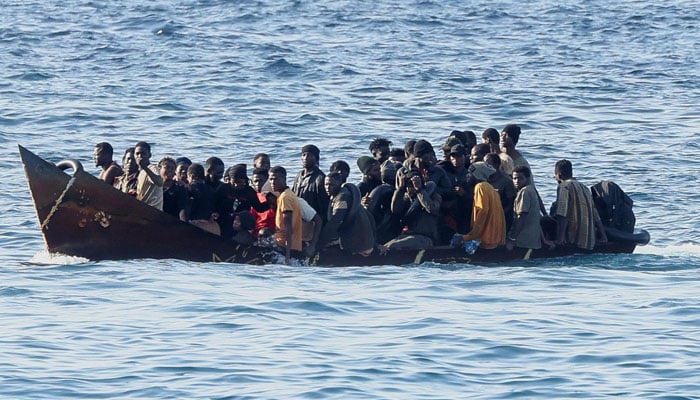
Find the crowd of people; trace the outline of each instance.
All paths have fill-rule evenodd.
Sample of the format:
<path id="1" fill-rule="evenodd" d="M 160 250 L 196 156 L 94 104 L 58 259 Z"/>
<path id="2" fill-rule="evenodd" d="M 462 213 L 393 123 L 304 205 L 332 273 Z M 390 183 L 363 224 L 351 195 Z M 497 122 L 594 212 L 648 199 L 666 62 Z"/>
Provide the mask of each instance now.
<path id="1" fill-rule="evenodd" d="M 472 131 L 452 131 L 441 148 L 441 161 L 430 141 L 409 139 L 401 149 L 385 138 L 374 139 L 368 146 L 370 154 L 359 157 L 355 162 L 363 176 L 357 184 L 347 182 L 351 166 L 343 160 L 334 161 L 326 174 L 319 167 L 320 149 L 312 144 L 301 147 L 301 170 L 291 184 L 284 166 L 271 166 L 269 155 L 262 153 L 254 155 L 252 173 L 249 177 L 246 163 L 226 167 L 219 157 L 210 157 L 203 165 L 184 158 L 163 158 L 156 164 L 152 163 L 151 145 L 141 141 L 124 152 L 121 168 L 113 158 L 113 147 L 107 142 L 98 143 L 94 150 L 95 165 L 102 168 L 99 178 L 141 201 L 209 232 L 242 244 L 274 247 L 283 253 L 288 261 L 293 256 L 311 256 L 329 246 L 337 246 L 349 253 L 366 255 L 400 249 L 423 249 L 444 245 L 458 246 L 466 241 L 477 241 L 482 251 L 492 251 L 498 247 L 534 249 L 567 245 L 590 249 L 607 238 L 589 189 L 574 178 L 571 161 L 563 159 L 554 164 L 554 174 L 558 183 L 556 200 L 548 213 L 537 190 L 529 163 L 516 148 L 521 132 L 519 125 L 509 124 L 500 132 L 490 127 L 483 132 L 480 144 Z"/>

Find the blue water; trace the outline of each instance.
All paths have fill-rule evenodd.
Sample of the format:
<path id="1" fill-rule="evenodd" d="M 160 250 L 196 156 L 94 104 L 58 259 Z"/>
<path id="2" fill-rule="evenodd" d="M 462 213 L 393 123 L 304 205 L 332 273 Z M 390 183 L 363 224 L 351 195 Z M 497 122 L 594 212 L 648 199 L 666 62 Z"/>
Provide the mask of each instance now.
<path id="1" fill-rule="evenodd" d="M 700 399 L 700 195 L 700 68 L 700 8 L 695 1 L 484 2 L 422 1 L 349 2 L 309 1 L 265 2 L 204 1 L 155 2 L 0 2 L 0 168 L 4 173 L 0 221 L 0 398 L 162 398 L 303 399 L 606 398 Z M 650 230 L 652 243 L 631 255 L 574 257 L 494 266 L 431 264 L 332 269 L 273 265 L 262 267 L 146 260 L 95 263 L 46 253 L 17 152 L 18 143 L 54 162 L 67 157 L 81 159 L 87 170 L 98 173 L 90 161 L 94 143 L 109 140 L 118 152 L 144 139 L 152 143 L 154 157 L 186 155 L 198 162 L 217 154 L 229 165 L 251 161 L 255 152 L 264 151 L 295 175 L 301 146 L 314 142 L 322 149 L 321 168 L 340 158 L 352 165 L 351 180 L 360 179 L 355 163 L 373 137 L 386 136 L 399 145 L 412 138 L 425 138 L 439 146 L 452 129 L 499 129 L 511 121 L 523 125 L 520 147 L 530 161 L 546 204 L 555 196 L 552 167 L 559 158 L 571 158 L 577 178 L 589 185 L 603 178 L 617 181 L 634 199 L 638 226 Z"/>

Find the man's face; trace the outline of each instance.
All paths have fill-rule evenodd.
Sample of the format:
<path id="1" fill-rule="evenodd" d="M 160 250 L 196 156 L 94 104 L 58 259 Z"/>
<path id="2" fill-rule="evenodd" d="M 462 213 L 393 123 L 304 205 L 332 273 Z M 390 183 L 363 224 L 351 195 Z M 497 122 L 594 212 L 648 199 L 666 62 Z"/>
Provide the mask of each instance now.
<path id="1" fill-rule="evenodd" d="M 381 180 L 381 170 L 380 166 L 378 162 L 374 162 L 376 163 L 373 163 L 369 170 L 367 171 L 366 175 L 371 178 L 377 180 Z"/>
<path id="2" fill-rule="evenodd" d="M 326 177 L 324 181 L 324 186 L 327 193 L 330 197 L 334 197 L 335 196 L 339 193 L 341 185 L 337 181 L 332 179 L 328 177 Z"/>
<path id="3" fill-rule="evenodd" d="M 150 162 L 151 154 L 149 150 L 148 149 L 141 146 L 139 146 L 135 148 L 134 155 L 135 160 L 138 165 L 148 165 Z"/>
<path id="4" fill-rule="evenodd" d="M 504 131 L 502 131 L 500 137 L 501 141 L 500 142 L 500 147 L 503 148 L 509 148 L 514 147 L 514 144 L 512 138 Z"/>
<path id="5" fill-rule="evenodd" d="M 215 165 L 210 168 L 207 171 L 209 177 L 212 182 L 219 182 L 223 177 L 225 171 L 224 170 L 224 166 L 220 165 Z"/>
<path id="6" fill-rule="evenodd" d="M 466 159 L 466 157 L 464 154 L 456 153 L 452 153 L 450 156 L 450 160 L 452 165 L 456 168 L 460 168 L 464 167 Z"/>
<path id="7" fill-rule="evenodd" d="M 387 146 L 379 146 L 381 147 L 374 148 L 372 149 L 372 153 L 375 159 L 378 160 L 382 161 L 387 159 L 389 155 L 391 149 Z"/>
<path id="8" fill-rule="evenodd" d="M 269 157 L 260 157 L 254 160 L 254 168 L 258 168 L 268 170 L 270 169 L 270 161 Z"/>
<path id="9" fill-rule="evenodd" d="M 111 161 L 103 149 L 95 148 L 93 154 L 93 159 L 97 167 L 106 165 Z"/>
<path id="10" fill-rule="evenodd" d="M 317 167 L 318 165 L 318 161 L 314 154 L 315 153 L 307 152 L 303 152 L 301 157 L 302 159 L 302 164 L 303 168 L 307 169 L 311 169 Z"/>
<path id="11" fill-rule="evenodd" d="M 183 163 L 182 163 L 178 165 L 177 166 L 175 172 L 178 181 L 182 182 L 186 182 L 187 180 L 187 165 Z"/>
<path id="12" fill-rule="evenodd" d="M 272 173 L 269 177 L 270 182 L 272 191 L 276 193 L 280 193 L 283 192 L 286 187 L 286 176 L 282 174 L 278 173 Z"/>
<path id="13" fill-rule="evenodd" d="M 519 190 L 524 187 L 527 186 L 529 180 L 524 174 L 516 172 L 513 172 L 512 175 L 513 182 L 516 189 L 517 190 Z"/>
<path id="14" fill-rule="evenodd" d="M 265 176 L 263 176 L 259 174 L 253 174 L 251 180 L 252 186 L 257 192 L 261 192 L 266 180 Z"/>
<path id="15" fill-rule="evenodd" d="M 162 179 L 166 181 L 172 180 L 175 175 L 175 172 L 176 168 L 174 163 L 172 162 L 166 162 L 159 168 L 159 173 Z"/>
<path id="16" fill-rule="evenodd" d="M 424 169 L 428 169 L 434 165 L 435 161 L 435 154 L 430 152 L 428 153 L 416 158 L 418 168 Z"/>
<path id="17" fill-rule="evenodd" d="M 139 170 L 138 169 L 134 155 L 131 151 L 125 154 L 125 155 L 122 162 L 123 164 L 123 169 L 126 170 L 129 175 L 134 173 Z"/>

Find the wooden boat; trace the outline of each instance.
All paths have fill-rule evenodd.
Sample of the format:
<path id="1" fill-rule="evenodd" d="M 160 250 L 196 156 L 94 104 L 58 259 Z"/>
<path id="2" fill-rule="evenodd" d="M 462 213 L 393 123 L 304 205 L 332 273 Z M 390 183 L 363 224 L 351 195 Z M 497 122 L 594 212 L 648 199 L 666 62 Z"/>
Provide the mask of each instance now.
<path id="1" fill-rule="evenodd" d="M 201 262 L 226 262 L 261 265 L 281 262 L 281 255 L 265 248 L 242 246 L 202 230 L 143 203 L 117 190 L 83 170 L 82 164 L 75 160 L 65 160 L 54 165 L 19 145 L 19 150 L 36 210 L 41 230 L 49 252 L 81 257 L 91 260 L 160 259 L 177 259 Z M 487 250 L 479 249 L 472 256 L 460 248 L 441 247 L 424 250 L 392 251 L 384 255 L 374 254 L 367 257 L 347 254 L 338 249 L 328 249 L 304 261 L 310 265 L 337 266 L 400 265 L 427 262 L 444 264 L 463 263 L 499 263 L 513 260 L 558 257 L 581 253 L 632 253 L 638 244 L 645 244 L 650 240 L 647 232 L 641 231 L 635 234 L 609 233 L 610 241 L 589 251 L 563 246 L 552 250 L 544 249 L 529 251 L 518 249 L 509 252 L 504 249 Z M 63 171 L 73 169 L 72 176 Z"/>

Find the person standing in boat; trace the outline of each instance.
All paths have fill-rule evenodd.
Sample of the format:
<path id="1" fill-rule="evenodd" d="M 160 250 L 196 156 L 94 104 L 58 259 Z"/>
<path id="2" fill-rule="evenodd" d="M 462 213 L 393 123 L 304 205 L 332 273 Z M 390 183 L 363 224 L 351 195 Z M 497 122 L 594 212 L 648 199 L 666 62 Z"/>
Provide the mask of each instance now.
<path id="1" fill-rule="evenodd" d="M 130 147 L 125 152 L 122 161 L 122 165 L 124 166 L 122 175 L 116 178 L 114 185 L 115 188 L 125 193 L 135 197 L 137 188 L 138 166 L 134 157 L 134 148 Z"/>
<path id="2" fill-rule="evenodd" d="M 184 187 L 186 187 L 188 183 L 187 176 L 187 171 L 188 167 L 193 163 L 189 158 L 185 157 L 179 157 L 175 159 L 176 165 L 176 173 L 174 179 L 176 183 Z"/>
<path id="3" fill-rule="evenodd" d="M 205 182 L 210 188 L 216 192 L 222 184 L 222 179 L 224 175 L 225 169 L 224 163 L 220 158 L 216 157 L 211 157 L 206 160 L 205 165 Z"/>
<path id="4" fill-rule="evenodd" d="M 297 176 L 293 185 L 292 190 L 297 197 L 302 198 L 308 202 L 321 218 L 324 223 L 326 216 L 329 202 L 329 198 L 325 190 L 324 185 L 325 174 L 319 169 L 320 150 L 314 145 L 306 145 L 301 149 L 302 169 Z"/>
<path id="5" fill-rule="evenodd" d="M 137 180 L 137 186 L 136 195 L 137 199 L 160 210 L 163 210 L 163 180 L 160 176 L 157 166 L 150 163 L 151 153 L 151 148 L 149 144 L 143 141 L 136 144 L 134 152 L 134 156 L 139 169 L 139 174 Z"/>
<path id="6" fill-rule="evenodd" d="M 597 241 L 601 243 L 608 242 L 604 227 L 595 207 L 589 188 L 576 180 L 573 176 L 572 165 L 569 160 L 563 159 L 555 163 L 554 176 L 558 183 L 556 203 L 554 214 L 557 224 L 556 245 L 573 244 L 579 248 L 591 250 L 596 246 L 596 227 L 599 237 Z"/>
<path id="7" fill-rule="evenodd" d="M 98 178 L 113 186 L 116 179 L 123 174 L 123 170 L 113 159 L 113 148 L 110 143 L 105 142 L 101 142 L 97 144 L 96 143 L 93 154 L 93 158 L 96 166 L 102 168 Z"/>
<path id="8" fill-rule="evenodd" d="M 403 228 L 400 235 L 384 244 L 389 250 L 396 249 L 426 249 L 432 247 L 438 239 L 438 222 L 442 200 L 440 195 L 436 190 L 435 182 L 426 182 L 418 170 L 411 169 L 407 173 L 397 176 L 398 188 L 394 193 L 392 198 L 391 211 L 395 216 L 399 217 Z"/>
<path id="9" fill-rule="evenodd" d="M 520 166 L 515 168 L 512 175 L 512 181 L 517 191 L 517 193 L 514 203 L 514 210 L 515 218 L 511 228 L 509 229 L 506 242 L 506 249 L 511 250 L 515 247 L 527 249 L 540 249 L 543 242 L 553 248 L 553 243 L 545 239 L 542 230 L 540 220 L 539 197 L 534 187 L 531 183 L 531 172 L 529 168 L 525 166 Z"/>
<path id="10" fill-rule="evenodd" d="M 488 144 L 490 147 L 490 152 L 501 153 L 500 144 L 500 135 L 498 131 L 494 128 L 488 128 L 483 131 L 482 136 L 482 143 Z"/>
<path id="11" fill-rule="evenodd" d="M 279 193 L 277 201 L 275 223 L 276 227 L 275 234 L 276 245 L 280 248 L 284 255 L 286 264 L 290 264 L 292 252 L 300 253 L 302 249 L 302 213 L 298 198 L 292 190 L 286 184 L 287 174 L 286 169 L 280 166 L 275 166 L 270 169 L 269 174 L 269 178 L 273 192 Z"/>
<path id="12" fill-rule="evenodd" d="M 186 188 L 182 185 L 178 184 L 174 179 L 176 168 L 176 164 L 175 160 L 169 157 L 163 157 L 158 164 L 159 173 L 163 181 L 163 211 L 185 222 L 188 221 L 186 210 L 188 197 Z"/>
<path id="13" fill-rule="evenodd" d="M 506 228 L 504 214 L 499 194 L 488 182 L 489 177 L 497 171 L 491 166 L 482 161 L 470 165 L 469 170 L 468 186 L 473 195 L 473 203 L 471 217 L 471 229 L 465 236 L 458 233 L 454 235 L 451 244 L 457 245 L 464 241 L 476 240 L 480 241 L 480 247 L 484 249 L 494 249 L 505 244 Z"/>
<path id="14" fill-rule="evenodd" d="M 253 233 L 256 238 L 264 228 L 274 232 L 275 228 L 275 216 L 276 196 L 271 192 L 265 190 L 265 186 L 270 186 L 268 169 L 256 168 L 253 172 L 251 179 L 251 183 L 253 188 L 256 192 L 259 201 L 268 205 L 269 209 L 263 212 L 259 212 L 251 207 L 251 214 L 255 217 L 256 221 L 255 231 Z"/>

